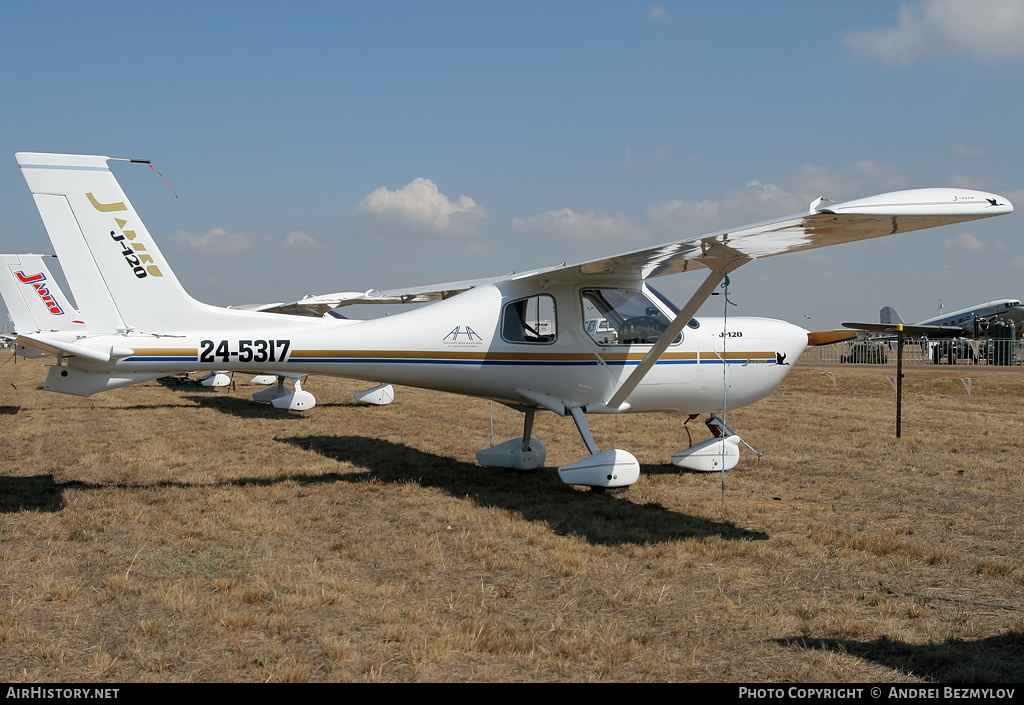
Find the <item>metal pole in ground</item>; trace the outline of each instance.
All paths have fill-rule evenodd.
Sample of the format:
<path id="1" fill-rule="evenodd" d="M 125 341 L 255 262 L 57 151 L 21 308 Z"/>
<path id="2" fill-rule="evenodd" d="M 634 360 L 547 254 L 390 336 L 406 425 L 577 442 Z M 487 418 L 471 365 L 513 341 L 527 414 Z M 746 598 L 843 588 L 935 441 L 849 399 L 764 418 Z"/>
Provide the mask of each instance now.
<path id="1" fill-rule="evenodd" d="M 897 324 L 897 380 L 896 391 L 897 395 L 896 406 L 896 437 L 901 438 L 902 402 L 903 366 L 904 332 L 902 324 Z"/>

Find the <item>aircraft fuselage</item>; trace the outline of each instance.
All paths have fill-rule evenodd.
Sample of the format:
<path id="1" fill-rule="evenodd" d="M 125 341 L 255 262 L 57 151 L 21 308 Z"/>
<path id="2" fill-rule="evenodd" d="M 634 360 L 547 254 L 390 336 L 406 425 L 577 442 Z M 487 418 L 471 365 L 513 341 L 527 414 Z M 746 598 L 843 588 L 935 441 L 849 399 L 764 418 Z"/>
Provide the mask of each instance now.
<path id="1" fill-rule="evenodd" d="M 85 395 L 138 381 L 140 375 L 155 377 L 170 373 L 225 369 L 296 374 L 325 374 L 467 394 L 526 408 L 586 407 L 588 411 L 607 411 L 704 413 L 742 406 L 763 398 L 778 386 L 807 344 L 807 331 L 783 321 L 744 317 L 693 319 L 697 327 L 688 326 L 621 406 L 612 410 L 601 407 L 651 348 L 650 343 L 596 339 L 584 329 L 589 316 L 587 292 L 601 291 L 629 296 L 647 289 L 613 284 L 562 285 L 543 290 L 520 286 L 513 280 L 474 289 L 452 298 L 395 315 L 363 321 L 277 317 L 278 324 L 245 329 L 182 333 L 164 332 L 159 337 L 136 334 L 90 337 L 78 341 L 92 349 L 121 350 L 122 358 L 106 362 L 74 357 L 48 377 L 47 389 Z M 659 314 L 669 321 L 675 314 L 650 295 L 644 314 L 625 322 L 633 328 Z M 76 374 L 76 370 L 111 374 L 112 379 Z M 517 312 L 543 320 L 524 324 Z"/>

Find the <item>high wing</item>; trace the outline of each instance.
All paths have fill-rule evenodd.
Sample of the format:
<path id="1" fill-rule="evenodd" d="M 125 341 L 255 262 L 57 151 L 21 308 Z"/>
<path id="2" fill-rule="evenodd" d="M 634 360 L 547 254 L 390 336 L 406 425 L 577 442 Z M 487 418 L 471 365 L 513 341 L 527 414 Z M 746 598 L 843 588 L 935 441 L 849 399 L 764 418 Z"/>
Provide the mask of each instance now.
<path id="1" fill-rule="evenodd" d="M 296 301 L 259 304 L 234 305 L 227 307 L 242 310 L 275 313 L 313 317 L 321 317 L 351 298 L 363 298 L 365 294 L 358 292 L 338 292 L 333 294 L 321 295 L 308 295 Z"/>
<path id="2" fill-rule="evenodd" d="M 1013 206 L 1001 196 L 972 190 L 947 188 L 932 188 L 893 192 L 837 204 L 822 198 L 812 203 L 808 212 L 731 230 L 721 231 L 592 261 L 552 268 L 535 274 L 542 278 L 596 275 L 641 279 L 668 275 L 698 268 L 731 269 L 755 259 L 995 216 L 1013 212 Z"/>
<path id="3" fill-rule="evenodd" d="M 424 286 L 380 291 L 373 289 L 363 292 L 340 292 L 322 295 L 311 295 L 292 302 L 230 306 L 235 309 L 320 317 L 337 307 L 359 304 L 411 304 L 428 303 L 445 299 L 475 287 L 498 281 L 506 277 L 492 277 Z"/>
<path id="4" fill-rule="evenodd" d="M 930 188 L 892 192 L 841 203 L 820 198 L 813 202 L 807 212 L 733 229 L 709 233 L 613 256 L 570 265 L 565 264 L 502 276 L 403 289 L 375 290 L 343 300 L 339 305 L 362 303 L 422 303 L 444 299 L 475 287 L 500 281 L 536 278 L 542 285 L 545 281 L 584 280 L 588 277 L 616 278 L 626 282 L 702 269 L 730 271 L 755 259 L 990 217 L 1013 212 L 1013 205 L 1002 196 L 968 189 Z"/>
<path id="5" fill-rule="evenodd" d="M 359 296 L 354 296 L 341 302 L 341 306 L 364 303 L 387 304 L 399 304 L 428 303 L 447 299 L 470 289 L 490 284 L 513 277 L 514 272 L 507 275 L 494 277 L 482 278 L 407 288 L 380 290 L 372 289 Z"/>

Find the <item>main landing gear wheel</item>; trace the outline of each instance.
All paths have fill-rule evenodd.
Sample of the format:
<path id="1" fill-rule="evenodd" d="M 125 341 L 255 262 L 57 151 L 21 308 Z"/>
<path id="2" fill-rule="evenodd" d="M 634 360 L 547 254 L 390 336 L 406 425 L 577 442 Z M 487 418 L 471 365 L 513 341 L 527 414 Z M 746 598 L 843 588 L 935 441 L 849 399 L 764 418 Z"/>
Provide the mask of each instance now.
<path id="1" fill-rule="evenodd" d="M 578 461 L 559 467 L 559 476 L 566 484 L 608 489 L 625 488 L 637 481 L 639 477 L 639 463 L 633 455 L 626 451 L 618 449 L 598 451 L 583 410 L 578 407 L 567 409 L 577 426 L 581 436 L 591 455 Z"/>
<path id="2" fill-rule="evenodd" d="M 477 462 L 483 467 L 496 467 L 516 470 L 522 472 L 533 471 L 542 466 L 546 460 L 546 450 L 543 444 L 539 440 L 532 437 L 532 428 L 535 411 L 531 410 L 525 412 L 524 433 L 522 437 L 510 440 L 480 451 L 476 453 Z"/>

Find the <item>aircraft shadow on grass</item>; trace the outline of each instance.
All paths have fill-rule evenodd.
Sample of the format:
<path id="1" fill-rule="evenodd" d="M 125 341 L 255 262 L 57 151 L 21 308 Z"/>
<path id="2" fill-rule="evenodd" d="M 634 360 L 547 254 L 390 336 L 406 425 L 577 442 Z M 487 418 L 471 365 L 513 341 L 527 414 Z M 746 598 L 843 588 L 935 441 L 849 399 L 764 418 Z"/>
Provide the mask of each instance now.
<path id="1" fill-rule="evenodd" d="M 215 394 L 205 394 L 187 395 L 182 398 L 199 406 L 211 409 L 240 418 L 293 419 L 301 419 L 305 416 L 302 412 L 276 408 L 268 404 L 255 402 L 251 399 L 223 396 Z M 366 413 L 371 413 L 374 409 L 383 407 L 375 407 L 353 401 L 351 402 L 318 402 L 316 406 L 324 408 L 349 408 L 358 409 Z M 196 389 L 190 389 L 189 392 L 196 392 Z"/>
<path id="2" fill-rule="evenodd" d="M 91 487 L 87 484 L 78 482 L 60 483 L 56 482 L 52 474 L 45 475 L 0 477 L 0 514 L 23 511 L 57 512 L 65 507 L 63 493 L 66 489 Z"/>
<path id="3" fill-rule="evenodd" d="M 619 499 L 613 494 L 584 493 L 568 489 L 552 469 L 521 473 L 515 471 L 484 468 L 381 439 L 348 436 L 307 436 L 277 439 L 365 471 L 333 474 L 333 479 L 353 483 L 374 480 L 385 483 L 414 483 L 440 489 L 455 497 L 467 497 L 483 506 L 501 508 L 518 513 L 527 520 L 548 522 L 558 534 L 578 536 L 593 544 L 612 545 L 671 541 L 688 538 L 704 539 L 715 536 L 730 540 L 767 540 L 767 534 L 722 522 L 672 511 L 657 503 L 637 504 Z"/>
<path id="4" fill-rule="evenodd" d="M 641 505 L 619 499 L 613 494 L 584 493 L 567 488 L 554 473 L 541 470 L 528 473 L 484 468 L 384 440 L 360 437 L 309 436 L 277 439 L 297 447 L 364 470 L 311 475 L 290 472 L 276 477 L 242 478 L 210 483 L 192 483 L 167 480 L 144 484 L 114 483 L 57 482 L 52 474 L 0 478 L 0 514 L 27 511 L 56 512 L 65 508 L 65 490 L 99 490 L 111 488 L 188 487 L 271 485 L 290 481 L 308 485 L 353 484 L 374 480 L 392 484 L 412 482 L 442 490 L 455 497 L 467 497 L 483 506 L 501 508 L 515 512 L 530 521 L 545 521 L 560 535 L 577 535 L 595 546 L 673 541 L 687 538 L 704 539 L 712 537 L 744 541 L 767 540 L 767 534 L 725 522 L 676 512 L 654 502 Z M 662 466 L 649 466 L 644 471 L 663 472 Z M 243 409 L 253 406 L 240 400 Z"/>
<path id="5" fill-rule="evenodd" d="M 1005 633 L 972 641 L 953 639 L 938 643 L 916 644 L 891 640 L 884 636 L 869 642 L 847 639 L 796 637 L 775 640 L 778 644 L 795 648 L 812 649 L 852 655 L 912 676 L 936 682 L 977 683 L 1024 683 L 1024 660 L 1020 657 L 1024 650 L 1024 632 L 1009 631 Z"/>
<path id="6" fill-rule="evenodd" d="M 201 407 L 208 408 L 243 419 L 297 420 L 305 418 L 301 412 L 279 409 L 267 404 L 257 403 L 250 399 L 231 397 L 220 395 L 189 394 L 182 398 Z"/>

